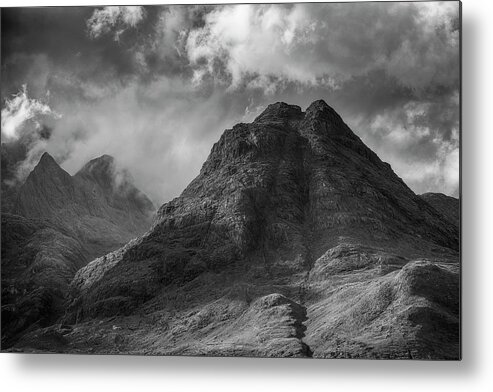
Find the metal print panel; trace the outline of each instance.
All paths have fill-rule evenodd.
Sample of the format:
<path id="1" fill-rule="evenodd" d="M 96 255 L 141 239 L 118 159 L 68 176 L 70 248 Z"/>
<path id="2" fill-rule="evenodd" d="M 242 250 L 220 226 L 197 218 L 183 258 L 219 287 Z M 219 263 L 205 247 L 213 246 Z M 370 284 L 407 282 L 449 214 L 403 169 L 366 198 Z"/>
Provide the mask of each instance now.
<path id="1" fill-rule="evenodd" d="M 460 360 L 460 2 L 388 2 L 2 8 L 1 214 L 2 352 L 219 356 Z"/>

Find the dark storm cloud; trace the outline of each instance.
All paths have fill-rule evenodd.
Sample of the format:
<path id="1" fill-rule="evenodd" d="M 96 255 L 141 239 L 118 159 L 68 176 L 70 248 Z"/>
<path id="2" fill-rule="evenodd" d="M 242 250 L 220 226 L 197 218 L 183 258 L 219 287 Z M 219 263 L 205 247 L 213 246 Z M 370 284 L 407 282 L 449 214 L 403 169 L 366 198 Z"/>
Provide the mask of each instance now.
<path id="1" fill-rule="evenodd" d="M 7 8 L 2 10 L 2 97 L 4 98 L 18 91 L 20 84 L 24 83 L 26 78 L 31 79 L 30 86 L 36 84 L 36 74 L 42 74 L 46 82 L 40 89 L 49 89 L 52 84 L 60 83 L 58 79 L 67 78 L 67 72 L 81 83 L 88 81 L 102 83 L 109 79 L 123 80 L 134 75 L 139 68 L 135 61 L 133 49 L 144 41 L 153 29 L 153 25 L 157 16 L 156 12 L 146 12 L 146 18 L 149 23 L 142 23 L 136 28 L 123 30 L 117 43 L 111 34 L 102 34 L 95 39 L 89 39 L 87 21 L 97 9 L 90 7 L 40 7 L 38 8 Z M 31 93 L 37 95 L 38 91 L 31 89 Z"/>
<path id="2" fill-rule="evenodd" d="M 458 191 L 458 91 L 459 87 L 458 2 L 422 3 L 288 4 L 282 5 L 102 7 L 11 9 L 2 12 L 2 95 L 4 103 L 26 83 L 28 94 L 23 103 L 47 105 L 60 115 L 49 140 L 43 140 L 41 147 L 62 158 L 66 169 L 74 172 L 87 160 L 103 153 L 111 153 L 132 171 L 140 186 L 158 203 L 177 195 L 196 174 L 213 144 L 224 129 L 239 121 L 251 121 L 266 104 L 281 100 L 306 107 L 314 100 L 322 98 L 335 108 L 359 136 L 384 159 L 390 162 L 399 175 L 417 192 L 438 191 L 456 195 Z M 19 132 L 28 124 L 21 121 Z"/>

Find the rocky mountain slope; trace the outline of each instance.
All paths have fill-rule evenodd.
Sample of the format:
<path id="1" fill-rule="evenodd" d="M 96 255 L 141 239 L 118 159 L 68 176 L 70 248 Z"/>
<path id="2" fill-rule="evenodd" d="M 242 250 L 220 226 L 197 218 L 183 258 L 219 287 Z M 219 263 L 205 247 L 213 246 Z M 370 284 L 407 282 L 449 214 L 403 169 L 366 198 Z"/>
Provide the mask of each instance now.
<path id="1" fill-rule="evenodd" d="M 49 154 L 45 153 L 35 168 L 14 195 L 15 202 L 2 215 L 2 347 L 11 345 L 26 329 L 49 325 L 64 313 L 69 284 L 77 271 L 91 260 L 121 246 L 144 232 L 150 224 L 153 211 L 152 203 L 124 177 L 116 185 L 113 159 L 107 155 L 91 161 L 73 177 L 63 170 Z"/>
<path id="2" fill-rule="evenodd" d="M 323 101 L 316 101 L 304 112 L 297 106 L 278 103 L 271 105 L 250 124 L 239 124 L 224 132 L 197 176 L 179 197 L 161 207 L 150 230 L 122 248 L 93 261 L 78 271 L 71 285 L 72 299 L 62 324 L 25 334 L 17 349 L 77 352 L 202 355 L 293 356 L 383 358 L 459 358 L 459 231 L 433 207 L 418 196 L 352 132 L 335 111 Z"/>

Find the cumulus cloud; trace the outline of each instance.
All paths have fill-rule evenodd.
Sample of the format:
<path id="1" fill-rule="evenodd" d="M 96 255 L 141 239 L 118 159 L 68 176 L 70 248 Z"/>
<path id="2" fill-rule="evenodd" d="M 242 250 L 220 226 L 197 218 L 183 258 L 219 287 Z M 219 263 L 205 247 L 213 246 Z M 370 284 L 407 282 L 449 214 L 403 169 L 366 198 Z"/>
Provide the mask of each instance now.
<path id="1" fill-rule="evenodd" d="M 8 140 L 18 140 L 22 133 L 27 133 L 32 134 L 37 131 L 41 130 L 42 126 L 41 122 L 42 118 L 51 117 L 59 118 L 59 114 L 53 111 L 48 104 L 32 98 L 28 96 L 27 86 L 23 85 L 22 90 L 11 98 L 6 100 L 5 105 L 1 112 L 1 132 L 3 137 Z"/>
<path id="2" fill-rule="evenodd" d="M 374 117 L 369 124 L 363 121 L 358 123 L 357 127 L 361 129 L 360 133 L 367 144 L 374 149 L 381 158 L 391 163 L 394 169 L 412 189 L 419 193 L 438 191 L 458 197 L 459 187 L 459 133 L 458 122 L 450 124 L 451 128 L 444 132 L 440 127 L 451 122 L 446 114 L 454 110 L 453 117 L 458 116 L 458 94 L 452 94 L 449 98 L 439 102 L 415 101 L 409 102 L 402 107 L 384 111 Z M 441 111 L 444 117 L 435 117 L 436 111 Z"/>
<path id="3" fill-rule="evenodd" d="M 97 105 L 93 101 L 79 102 L 76 106 L 69 102 L 59 102 L 58 106 L 65 116 L 57 122 L 45 149 L 55 157 L 69 173 L 74 174 L 89 160 L 104 154 L 112 155 L 119 166 L 126 169 L 131 173 L 136 185 L 158 205 L 178 195 L 193 178 L 197 175 L 213 144 L 225 129 L 240 121 L 242 112 L 245 106 L 242 97 L 225 96 L 219 91 L 211 95 L 204 95 L 196 91 L 188 82 L 162 77 L 144 86 L 136 79 L 122 88 L 108 88 L 105 96 L 97 99 Z"/>
<path id="4" fill-rule="evenodd" d="M 25 151 L 25 155 L 15 168 L 14 178 L 11 179 L 11 185 L 24 180 L 37 163 L 41 155 L 46 149 L 48 145 L 48 141 L 52 131 L 48 124 L 61 118 L 61 116 L 50 107 L 48 103 L 29 97 L 27 86 L 25 84 L 20 91 L 5 102 L 5 107 L 1 110 L 2 121 L 1 119 L 2 142 L 14 145 L 23 146 L 22 150 Z M 46 102 L 49 98 L 49 92 L 46 97 Z"/>
<path id="5" fill-rule="evenodd" d="M 429 3 L 366 3 L 344 4 L 240 5 L 218 7 L 204 17 L 204 26 L 189 32 L 186 48 L 190 62 L 194 69 L 196 82 L 209 76 L 223 83 L 225 74 L 234 88 L 249 82 L 255 87 L 264 85 L 269 89 L 269 78 L 282 79 L 311 86 L 324 84 L 333 87 L 350 78 L 376 70 L 381 69 L 404 85 L 414 88 L 423 88 L 432 84 L 447 84 L 458 79 L 458 54 L 459 37 L 455 22 L 458 15 L 458 2 L 433 2 Z"/>
<path id="6" fill-rule="evenodd" d="M 312 43 L 308 34 L 317 27 L 306 16 L 306 10 L 304 6 L 262 5 L 239 5 L 222 7 L 207 14 L 204 27 L 191 31 L 188 37 L 186 47 L 188 58 L 194 69 L 194 83 L 200 83 L 207 75 L 219 82 L 230 82 L 233 87 L 239 87 L 244 82 L 248 82 L 253 87 L 265 87 L 272 90 L 272 83 L 269 83 L 270 76 L 314 85 L 321 76 L 328 75 L 327 65 L 316 61 L 307 62 L 302 49 L 311 50 Z"/>
<path id="7" fill-rule="evenodd" d="M 91 38 L 97 38 L 110 32 L 114 32 L 114 39 L 118 41 L 120 36 L 128 27 L 135 27 L 144 19 L 145 13 L 144 8 L 140 6 L 108 6 L 101 9 L 95 10 L 92 15 L 87 21 L 87 25 L 88 33 Z"/>

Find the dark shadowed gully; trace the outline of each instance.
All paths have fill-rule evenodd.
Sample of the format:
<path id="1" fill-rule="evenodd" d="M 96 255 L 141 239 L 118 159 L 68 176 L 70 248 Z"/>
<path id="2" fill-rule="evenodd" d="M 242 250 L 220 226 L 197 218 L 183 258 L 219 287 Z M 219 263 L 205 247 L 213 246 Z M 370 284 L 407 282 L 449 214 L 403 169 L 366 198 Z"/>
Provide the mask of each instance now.
<path id="1" fill-rule="evenodd" d="M 72 178 L 45 154 L 20 190 L 12 214 L 2 216 L 2 271 L 5 259 L 14 262 L 1 277 L 10 293 L 2 293 L 3 346 L 15 351 L 129 354 L 344 358 L 460 359 L 459 288 L 459 201 L 438 195 L 417 195 L 351 131 L 338 114 L 323 101 L 315 101 L 303 112 L 300 107 L 281 103 L 272 104 L 250 124 L 238 124 L 224 132 L 198 174 L 180 196 L 160 207 L 151 225 L 146 220 L 152 205 L 125 179 L 126 192 L 115 192 L 115 185 L 105 180 L 112 161 L 108 156 L 89 163 Z M 26 292 L 37 303 L 36 312 L 23 308 Z M 58 291 L 55 299 L 44 299 L 40 286 Z M 41 285 L 39 276 L 45 276 L 49 283 Z M 86 265 L 91 256 L 99 256 Z"/>

